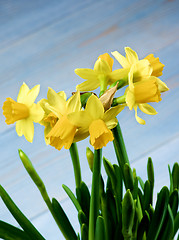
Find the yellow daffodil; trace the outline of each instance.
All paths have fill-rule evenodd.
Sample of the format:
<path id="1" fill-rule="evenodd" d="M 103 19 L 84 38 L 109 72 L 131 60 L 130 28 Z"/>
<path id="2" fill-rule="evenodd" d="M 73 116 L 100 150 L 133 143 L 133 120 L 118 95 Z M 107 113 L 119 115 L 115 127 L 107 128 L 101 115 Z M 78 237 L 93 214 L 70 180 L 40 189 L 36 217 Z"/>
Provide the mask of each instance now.
<path id="1" fill-rule="evenodd" d="M 139 117 L 138 118 L 137 111 L 138 106 L 139 108 L 142 112 L 152 115 L 157 114 L 157 113 L 153 107 L 146 103 L 153 102 L 157 102 L 161 101 L 161 94 L 159 88 L 158 81 L 157 83 L 157 78 L 153 76 L 147 76 L 145 80 L 134 83 L 133 80 L 133 71 L 134 65 L 133 65 L 130 72 L 129 73 L 129 86 L 126 90 L 126 103 L 131 111 L 134 107 L 136 120 L 141 124 L 145 124 L 145 121 Z"/>
<path id="2" fill-rule="evenodd" d="M 151 75 L 157 77 L 162 75 L 163 68 L 164 66 L 159 60 L 159 58 L 155 58 L 153 54 L 149 54 L 148 56 L 141 60 L 139 60 L 137 53 L 130 48 L 128 47 L 125 48 L 126 56 L 127 57 L 122 56 L 119 52 L 116 51 L 112 52 L 112 54 L 125 70 L 129 72 L 131 67 L 135 64 L 136 66 L 135 70 L 133 74 L 133 81 L 136 82 L 143 79 L 140 78 L 144 78 Z M 122 77 L 124 78 L 127 76 L 125 75 Z"/>
<path id="3" fill-rule="evenodd" d="M 47 116 L 47 117 L 45 121 L 49 121 L 51 125 L 51 128 L 46 137 L 49 141 L 50 145 L 54 146 L 55 148 L 59 150 L 64 146 L 65 149 L 69 149 L 74 139 L 75 134 L 77 129 L 77 127 L 69 121 L 67 117 L 69 113 L 80 111 L 81 107 L 80 97 L 80 93 L 78 92 L 77 92 L 71 97 L 66 101 L 66 96 L 64 92 L 60 94 L 56 93 L 55 91 L 50 88 L 49 88 L 47 96 L 47 101 L 48 101 L 45 105 L 46 108 L 52 112 Z M 52 119 L 53 123 L 51 121 Z"/>
<path id="4" fill-rule="evenodd" d="M 35 104 L 34 102 L 39 93 L 40 87 L 40 85 L 37 85 L 30 90 L 28 86 L 24 83 L 21 87 L 17 98 L 17 102 L 15 101 L 11 98 L 7 98 L 3 105 L 3 113 L 6 118 L 6 123 L 8 124 L 12 124 L 16 122 L 16 131 L 18 135 L 19 136 L 20 136 L 24 135 L 27 140 L 27 141 L 31 142 L 33 141 L 34 131 L 34 127 L 33 122 L 39 122 L 43 118 L 44 112 L 42 108 L 41 108 L 39 104 Z"/>
<path id="5" fill-rule="evenodd" d="M 123 73 L 127 71 L 123 69 L 117 69 L 119 70 L 112 71 L 113 63 L 113 59 L 108 55 L 110 54 L 106 53 L 104 54 L 99 56 L 94 66 L 94 70 L 92 69 L 81 68 L 75 69 L 75 73 L 81 77 L 81 78 L 86 79 L 86 81 L 78 85 L 77 85 L 76 89 L 82 91 L 91 91 L 99 87 L 100 87 L 101 92 L 104 92 L 107 88 L 107 86 L 120 79 L 120 78 L 125 74 Z"/>
<path id="6" fill-rule="evenodd" d="M 76 112 L 68 115 L 68 119 L 75 125 L 79 128 L 78 129 L 77 136 L 82 134 L 90 135 L 90 142 L 92 146 L 96 149 L 99 149 L 106 145 L 108 142 L 113 140 L 113 135 L 111 130 L 110 129 L 114 128 L 117 124 L 117 120 L 116 118 L 117 114 L 123 110 L 125 106 L 123 105 L 119 105 L 113 108 L 108 109 L 105 113 L 104 108 L 100 100 L 95 95 L 91 95 L 88 100 L 86 105 L 85 110 L 81 110 L 80 112 Z"/>

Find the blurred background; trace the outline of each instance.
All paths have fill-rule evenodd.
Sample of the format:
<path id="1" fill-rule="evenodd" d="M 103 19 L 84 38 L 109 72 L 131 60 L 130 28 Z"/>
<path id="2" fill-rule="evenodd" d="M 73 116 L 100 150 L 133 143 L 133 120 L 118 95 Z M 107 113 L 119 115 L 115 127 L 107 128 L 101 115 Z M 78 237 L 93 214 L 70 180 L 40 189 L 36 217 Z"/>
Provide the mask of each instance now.
<path id="1" fill-rule="evenodd" d="M 6 125 L 2 110 L 3 103 L 8 96 L 16 100 L 19 89 L 24 81 L 31 89 L 34 85 L 41 84 L 41 89 L 37 100 L 46 97 L 49 86 L 56 91 L 64 90 L 69 98 L 77 85 L 83 81 L 74 72 L 74 68 L 92 68 L 99 55 L 116 50 L 124 55 L 124 47 L 129 46 L 138 53 L 140 60 L 152 52 L 165 66 L 161 80 L 165 82 L 171 90 L 162 95 L 162 101 L 153 105 L 158 112 L 157 116 L 152 116 L 140 114 L 146 121 L 146 125 L 139 125 L 135 120 L 134 111 L 130 111 L 126 108 L 118 117 L 121 126 L 132 167 L 136 168 L 138 174 L 145 180 L 147 176 L 146 171 L 147 160 L 149 156 L 153 159 L 155 171 L 155 196 L 160 188 L 164 185 L 169 185 L 168 164 L 172 166 L 174 162 L 178 161 L 179 131 L 178 121 L 179 117 L 179 62 L 178 58 L 179 46 L 178 36 L 179 28 L 179 1 L 175 0 L 127 0 L 79 0 L 75 1 L 71 0 L 30 0 L 0 0 L 0 104 L 1 108 L 0 115 L 0 182 L 23 212 L 33 223 L 46 239 L 55 240 L 63 238 L 49 213 L 38 191 L 23 167 L 18 155 L 18 149 L 21 149 L 28 155 L 45 184 L 50 197 L 54 197 L 59 200 L 73 223 L 74 228 L 79 231 L 77 213 L 61 186 L 63 182 L 75 192 L 75 183 L 69 151 L 62 149 L 60 152 L 50 146 L 46 146 L 43 135 L 44 128 L 36 124 L 34 140 L 32 144 L 26 141 L 24 137 L 19 138 L 16 133 L 14 125 Z M 83 179 L 89 187 L 91 183 L 91 173 L 88 166 L 85 153 L 86 146 L 90 146 L 89 138 L 78 144 Z M 0 219 L 8 222 L 17 226 L 17 224 L 0 199 Z M 103 155 L 115 164 L 112 142 L 103 151 Z M 114 69 L 119 68 L 119 64 L 115 60 Z M 104 169 L 101 170 L 105 179 Z"/>

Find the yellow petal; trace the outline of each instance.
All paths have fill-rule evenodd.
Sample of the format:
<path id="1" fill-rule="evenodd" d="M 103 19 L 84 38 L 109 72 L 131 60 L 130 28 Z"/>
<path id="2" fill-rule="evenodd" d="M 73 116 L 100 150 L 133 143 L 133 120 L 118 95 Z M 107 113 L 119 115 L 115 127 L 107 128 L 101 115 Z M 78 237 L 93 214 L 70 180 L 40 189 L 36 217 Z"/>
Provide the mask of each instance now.
<path id="1" fill-rule="evenodd" d="M 78 90 L 76 93 L 72 95 L 73 96 L 69 98 L 66 104 L 67 114 L 72 112 L 79 111 L 80 111 L 81 107 L 80 94 L 80 93 Z"/>
<path id="2" fill-rule="evenodd" d="M 165 83 L 158 78 L 153 76 L 153 78 L 155 78 L 158 85 L 158 88 L 160 92 L 164 92 L 169 90 L 169 89 Z"/>
<path id="3" fill-rule="evenodd" d="M 34 102 L 38 95 L 40 90 L 40 85 L 37 85 L 31 89 L 27 94 L 27 95 L 24 100 L 24 104 L 28 105 L 26 106 L 31 106 Z"/>
<path id="4" fill-rule="evenodd" d="M 137 53 L 129 47 L 125 47 L 126 57 L 127 60 L 130 65 L 134 64 L 135 63 L 139 60 L 138 57 Z"/>
<path id="5" fill-rule="evenodd" d="M 107 74 L 111 72 L 110 66 L 109 65 L 105 60 L 100 58 L 101 59 L 98 59 L 95 63 L 94 67 L 94 71 L 98 74 Z"/>
<path id="6" fill-rule="evenodd" d="M 120 105 L 113 107 L 107 110 L 104 114 L 104 115 L 103 119 L 105 123 L 113 119 L 123 110 L 126 105 Z"/>
<path id="7" fill-rule="evenodd" d="M 61 91 L 57 93 L 58 95 L 64 98 L 65 101 L 67 97 L 66 96 L 66 95 L 64 91 Z"/>
<path id="8" fill-rule="evenodd" d="M 97 79 L 93 80 L 88 80 L 76 86 L 76 90 L 83 91 L 92 91 L 96 89 L 100 86 L 100 81 Z"/>
<path id="9" fill-rule="evenodd" d="M 109 75 L 109 80 L 110 84 L 114 82 L 115 81 L 123 79 L 121 80 L 127 80 L 128 76 L 128 75 L 130 68 L 124 68 L 122 69 L 118 69 L 114 71 L 112 71 Z"/>
<path id="10" fill-rule="evenodd" d="M 75 73 L 82 78 L 88 80 L 93 80 L 91 81 L 97 80 L 97 75 L 95 71 L 91 69 L 83 68 L 77 68 L 76 70 L 75 68 Z"/>
<path id="11" fill-rule="evenodd" d="M 89 135 L 89 127 L 85 128 L 79 128 L 75 134 L 74 139 L 73 141 L 76 142 L 80 141 L 88 137 Z"/>
<path id="12" fill-rule="evenodd" d="M 100 59 L 100 58 L 105 60 L 108 64 L 110 68 L 111 72 L 112 70 L 114 60 L 112 59 L 108 53 L 106 53 L 101 55 L 97 58 Z"/>
<path id="13" fill-rule="evenodd" d="M 30 114 L 29 112 L 29 117 L 30 117 L 32 121 L 36 122 L 40 122 L 44 116 L 44 112 L 40 105 L 41 104 L 37 104 L 33 103 L 33 104 L 30 108 L 29 110 Z"/>
<path id="14" fill-rule="evenodd" d="M 66 102 L 64 98 L 53 90 L 54 89 L 50 88 L 48 90 L 47 97 L 49 105 L 51 105 L 55 111 L 63 115 L 64 114 L 66 113 Z M 47 105 L 45 106 L 49 108 L 49 106 Z"/>
<path id="15" fill-rule="evenodd" d="M 51 137 L 49 141 L 50 143 L 49 144 L 54 147 L 58 150 L 61 150 L 62 149 L 64 145 L 64 141 L 59 137 L 58 138 L 56 137 Z"/>
<path id="16" fill-rule="evenodd" d="M 153 107 L 146 103 L 142 104 L 138 104 L 140 110 L 145 113 L 151 115 L 156 115 L 157 113 L 155 109 Z"/>
<path id="17" fill-rule="evenodd" d="M 162 72 L 165 65 L 160 62 L 158 56 L 156 59 L 153 54 L 149 54 L 149 55 L 144 58 L 147 59 L 150 63 L 153 69 L 152 74 L 154 76 L 158 77 L 162 75 Z"/>
<path id="18" fill-rule="evenodd" d="M 147 78 L 145 77 L 150 76 L 153 70 L 148 60 L 146 59 L 142 59 L 144 60 L 141 60 L 135 63 L 133 67 L 133 76 L 134 82 L 142 80 L 145 80 L 142 78 Z"/>
<path id="19" fill-rule="evenodd" d="M 113 51 L 115 52 L 111 52 L 111 53 L 121 65 L 123 68 L 129 68 L 130 66 L 130 65 L 126 58 L 119 53 L 118 51 Z"/>
<path id="20" fill-rule="evenodd" d="M 25 119 L 19 120 L 19 124 L 18 121 L 16 125 L 17 134 L 20 136 L 24 135 L 27 141 L 31 142 L 33 141 L 34 131 L 34 126 L 33 121 L 29 118 Z M 21 131 L 20 129 L 21 127 Z"/>
<path id="21" fill-rule="evenodd" d="M 145 124 L 145 120 L 141 119 L 143 118 L 138 117 L 137 112 L 137 105 L 134 106 L 135 113 L 135 117 L 137 122 L 140 124 L 144 125 Z"/>
<path id="22" fill-rule="evenodd" d="M 89 97 L 89 98 L 86 105 L 85 109 L 90 115 L 93 119 L 95 119 L 102 118 L 104 114 L 104 108 L 101 102 L 98 97 L 93 94 Z"/>
<path id="23" fill-rule="evenodd" d="M 93 119 L 89 113 L 85 110 L 83 111 L 81 111 L 68 114 L 67 117 L 72 124 L 78 127 L 87 128 L 88 128 Z"/>
<path id="24" fill-rule="evenodd" d="M 17 102 L 22 103 L 24 103 L 24 100 L 28 93 L 30 91 L 28 86 L 27 86 L 24 82 L 21 87 L 17 98 Z"/>
<path id="25" fill-rule="evenodd" d="M 116 126 L 118 122 L 117 118 L 114 118 L 110 120 L 105 122 L 106 125 L 108 129 L 113 129 L 115 126 L 116 128 Z"/>
<path id="26" fill-rule="evenodd" d="M 114 138 L 112 133 L 111 130 L 109 130 L 103 120 L 99 119 L 97 120 L 95 120 L 91 123 L 89 128 L 90 138 L 91 145 L 96 149 L 99 149 L 105 146 L 109 141 L 113 141 Z"/>

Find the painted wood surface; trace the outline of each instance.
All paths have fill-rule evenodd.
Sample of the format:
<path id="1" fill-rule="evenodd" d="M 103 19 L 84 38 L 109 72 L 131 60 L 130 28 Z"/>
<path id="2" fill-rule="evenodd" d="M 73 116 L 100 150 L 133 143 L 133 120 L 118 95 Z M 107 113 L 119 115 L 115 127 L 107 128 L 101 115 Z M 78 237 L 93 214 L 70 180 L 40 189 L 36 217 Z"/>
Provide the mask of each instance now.
<path id="1" fill-rule="evenodd" d="M 149 116 L 139 115 L 145 118 L 147 125 L 141 126 L 135 121 L 134 112 L 130 112 L 127 108 L 118 116 L 122 129 L 130 160 L 137 171 L 146 180 L 146 170 L 147 158 L 151 156 L 154 162 L 156 181 L 155 185 L 156 189 L 155 196 L 162 185 L 168 185 L 169 180 L 168 175 L 167 165 L 178 161 L 179 131 L 178 121 L 179 117 L 179 62 L 178 58 L 179 46 L 178 36 L 179 28 L 179 17 L 178 13 L 179 2 L 175 0 L 142 1 L 138 0 L 104 0 L 92 1 L 54 0 L 50 1 L 44 0 L 33 1 L 23 0 L 0 0 L 0 103 L 1 107 L 7 96 L 16 99 L 20 87 L 24 80 L 31 87 L 37 84 L 41 84 L 41 90 L 38 99 L 46 97 L 48 87 L 52 87 L 56 91 L 64 90 L 70 96 L 76 85 L 83 81 L 74 72 L 74 68 L 91 68 L 99 55 L 116 50 L 124 54 L 124 46 L 131 46 L 142 58 L 151 53 L 159 57 L 162 63 L 166 66 L 161 79 L 166 82 L 171 90 L 162 95 L 162 101 L 154 106 L 159 114 L 155 116 Z M 38 191 L 25 171 L 18 157 L 17 149 L 21 148 L 30 158 L 46 185 L 49 195 L 60 200 L 69 217 L 74 223 L 75 229 L 79 230 L 76 213 L 71 203 L 68 199 L 61 186 L 64 183 L 74 190 L 75 186 L 72 167 L 69 152 L 65 150 L 58 151 L 49 146 L 46 146 L 43 137 L 43 127 L 35 126 L 35 135 L 33 144 L 28 143 L 23 137 L 19 138 L 16 133 L 13 125 L 7 126 L 1 109 L 0 114 L 0 149 L 1 153 L 0 164 L 0 182 L 6 189 L 22 211 L 29 217 L 46 238 L 52 240 L 63 239 L 45 206 Z M 83 180 L 90 186 L 91 176 L 85 155 L 85 149 L 89 144 L 89 138 L 78 144 L 82 171 Z M 0 219 L 16 224 L 2 202 L 0 200 Z M 112 142 L 103 150 L 103 155 L 115 163 Z M 115 61 L 114 68 L 118 68 L 119 64 Z"/>

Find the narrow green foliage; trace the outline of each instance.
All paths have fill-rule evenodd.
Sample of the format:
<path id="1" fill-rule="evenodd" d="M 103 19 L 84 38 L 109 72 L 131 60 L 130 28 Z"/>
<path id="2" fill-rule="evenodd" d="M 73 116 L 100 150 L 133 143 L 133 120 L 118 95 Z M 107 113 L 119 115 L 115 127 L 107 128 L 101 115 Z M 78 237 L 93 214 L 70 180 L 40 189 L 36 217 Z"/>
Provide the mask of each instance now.
<path id="1" fill-rule="evenodd" d="M 142 240 L 147 238 L 143 238 L 148 230 L 148 228 L 150 220 L 149 216 L 146 211 L 142 219 L 139 224 L 137 232 L 137 240 Z"/>
<path id="2" fill-rule="evenodd" d="M 102 216 L 98 216 L 96 224 L 95 239 L 96 240 L 106 240 L 105 235 L 105 231 L 104 220 Z"/>
<path id="3" fill-rule="evenodd" d="M 179 212 L 178 212 L 174 220 L 174 237 L 177 232 L 179 228 Z M 178 240 L 178 239 L 177 238 L 177 240 Z"/>
<path id="4" fill-rule="evenodd" d="M 176 163 L 174 163 L 172 171 L 173 186 L 173 189 L 178 189 L 179 191 L 179 165 L 176 161 Z"/>
<path id="5" fill-rule="evenodd" d="M 159 235 L 158 238 L 158 239 L 165 240 L 167 239 L 170 240 L 173 238 L 174 230 L 174 220 L 172 212 L 170 206 L 168 205 L 167 211 L 164 222 Z"/>
<path id="6" fill-rule="evenodd" d="M 7 193 L 4 188 L 0 185 L 0 195 L 4 203 L 13 216 L 22 228 L 32 239 L 41 240 L 45 240 L 42 236 L 32 224 L 26 217 L 19 209 Z"/>
<path id="7" fill-rule="evenodd" d="M 89 215 L 90 203 L 90 193 L 88 188 L 86 184 L 82 181 L 80 184 L 81 198 L 80 204 L 83 211 L 88 219 L 89 219 Z"/>
<path id="8" fill-rule="evenodd" d="M 158 237 L 160 231 L 162 227 L 165 217 L 168 207 L 169 195 L 169 191 L 167 187 L 163 187 L 158 195 L 157 200 L 157 201 L 154 214 L 153 215 L 149 229 L 147 236 L 147 240 L 156 240 Z"/>
<path id="9" fill-rule="evenodd" d="M 154 169 L 152 160 L 149 156 L 147 166 L 147 171 L 148 179 L 150 182 L 152 189 L 154 186 Z"/>
<path id="10" fill-rule="evenodd" d="M 88 240 L 88 228 L 86 224 L 82 224 L 81 231 L 81 240 Z"/>
<path id="11" fill-rule="evenodd" d="M 177 189 L 175 189 L 172 193 L 169 198 L 169 204 L 171 208 L 172 214 L 173 212 L 173 216 L 175 219 L 175 215 L 176 216 L 179 204 L 179 195 L 177 194 L 179 194 Z"/>
<path id="12" fill-rule="evenodd" d="M 152 206 L 152 190 L 151 183 L 148 179 L 145 183 L 144 188 L 144 210 L 147 210 L 148 212 L 148 209 L 151 203 Z"/>
<path id="13" fill-rule="evenodd" d="M 173 179 L 170 167 L 168 164 L 168 168 L 170 180 L 170 193 L 174 192 L 173 191 Z"/>
<path id="14" fill-rule="evenodd" d="M 93 172 L 93 166 L 94 158 L 94 154 L 90 148 L 88 146 L 86 149 L 86 155 L 89 167 L 92 172 Z"/>
<path id="15" fill-rule="evenodd" d="M 135 204 L 131 193 L 129 188 L 124 196 L 122 203 L 122 232 L 124 239 L 130 239 L 132 236 L 132 230 L 134 222 L 135 210 Z"/>
<path id="16" fill-rule="evenodd" d="M 104 222 L 105 230 L 105 234 L 106 240 L 110 240 L 110 237 L 112 233 L 111 228 L 112 226 L 111 225 L 112 221 L 110 211 L 109 211 L 110 209 L 108 208 L 107 199 L 106 193 L 102 193 L 104 194 L 101 197 L 101 205 L 102 215 Z"/>
<path id="17" fill-rule="evenodd" d="M 62 186 L 65 191 L 73 203 L 78 212 L 81 210 L 82 210 L 80 205 L 78 201 L 73 193 L 67 186 L 63 184 Z"/>
<path id="18" fill-rule="evenodd" d="M 134 186 L 134 182 L 133 175 L 132 171 L 128 163 L 125 163 L 124 166 L 124 170 L 123 168 L 124 174 L 124 176 L 126 184 L 126 190 L 129 189 L 130 189 L 131 193 L 132 191 Z"/>
<path id="19" fill-rule="evenodd" d="M 105 170 L 107 174 L 111 181 L 113 192 L 115 192 L 117 179 L 116 178 L 114 168 L 112 164 L 104 157 L 103 158 L 103 162 Z"/>
<path id="20" fill-rule="evenodd" d="M 142 179 L 140 178 L 142 177 L 137 176 L 138 180 L 143 191 L 144 191 L 144 183 Z"/>
<path id="21" fill-rule="evenodd" d="M 77 239 L 77 236 L 69 220 L 61 206 L 59 202 L 54 198 L 52 200 L 52 204 L 53 210 L 57 218 L 59 223 L 60 223 L 60 227 L 61 231 L 65 238 L 65 239 L 70 240 L 75 239 L 73 240 Z"/>
<path id="22" fill-rule="evenodd" d="M 5 240 L 31 240 L 31 239 L 28 235 L 28 234 L 18 228 L 15 227 L 7 223 L 0 220 L 0 238 L 4 239 Z"/>
<path id="23" fill-rule="evenodd" d="M 138 192 L 138 178 L 135 178 L 134 181 L 134 187 L 132 193 L 134 201 L 136 198 L 137 200 Z"/>
<path id="24" fill-rule="evenodd" d="M 81 209 L 78 213 L 78 219 L 81 226 L 83 225 L 81 224 L 85 224 L 88 225 L 88 220 L 85 214 Z"/>

